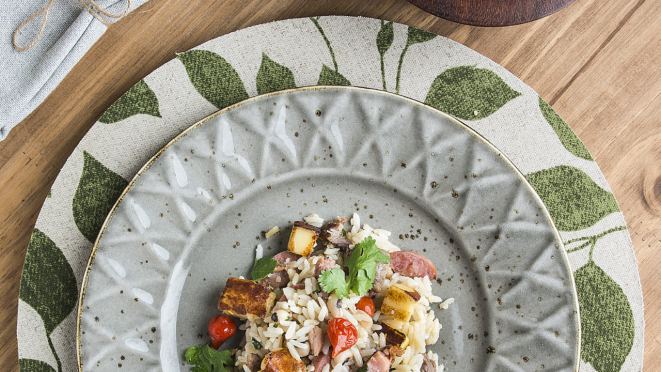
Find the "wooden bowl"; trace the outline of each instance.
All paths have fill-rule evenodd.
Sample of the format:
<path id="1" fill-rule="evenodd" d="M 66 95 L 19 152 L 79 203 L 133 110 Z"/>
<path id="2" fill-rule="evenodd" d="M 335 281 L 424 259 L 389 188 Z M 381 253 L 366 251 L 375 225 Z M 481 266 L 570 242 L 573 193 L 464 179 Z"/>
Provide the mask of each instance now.
<path id="1" fill-rule="evenodd" d="M 466 24 L 478 26 L 505 26 L 526 23 L 548 16 L 571 4 L 575 0 L 407 0 L 420 8 L 436 16 L 456 22 Z"/>

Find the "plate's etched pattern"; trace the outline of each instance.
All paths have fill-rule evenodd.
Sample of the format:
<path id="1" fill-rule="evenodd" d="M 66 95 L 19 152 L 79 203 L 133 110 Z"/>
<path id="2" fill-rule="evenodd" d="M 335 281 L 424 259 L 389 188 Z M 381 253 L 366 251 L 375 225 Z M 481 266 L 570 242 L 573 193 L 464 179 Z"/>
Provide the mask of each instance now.
<path id="1" fill-rule="evenodd" d="M 439 311 L 444 327 L 437 350 L 450 370 L 482 371 L 573 370 L 577 365 L 578 341 L 578 310 L 570 269 L 559 239 L 539 198 L 498 151 L 461 125 L 424 105 L 386 93 L 350 88 L 311 88 L 252 99 L 218 114 L 181 135 L 141 171 L 104 226 L 88 272 L 80 322 L 81 356 L 84 371 L 116 369 L 120 365 L 127 369 L 177 371 L 187 369 L 182 367 L 184 347 L 206 341 L 195 337 L 212 314 L 217 295 L 228 275 L 246 275 L 259 231 L 279 223 L 282 227 L 301 213 L 349 214 L 358 208 L 371 225 L 389 229 L 395 234 L 411 231 L 411 240 L 394 241 L 402 247 L 425 252 L 439 267 L 439 285 L 434 288 L 442 297 L 455 297 L 457 301 L 448 311 Z M 285 234 L 269 242 L 277 249 Z"/>

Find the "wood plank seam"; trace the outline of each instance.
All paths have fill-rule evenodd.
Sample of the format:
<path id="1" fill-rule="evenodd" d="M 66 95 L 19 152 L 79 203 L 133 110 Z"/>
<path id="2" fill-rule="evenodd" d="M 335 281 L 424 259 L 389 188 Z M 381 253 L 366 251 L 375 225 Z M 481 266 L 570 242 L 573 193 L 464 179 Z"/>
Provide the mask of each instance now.
<path id="1" fill-rule="evenodd" d="M 644 4 L 646 0 L 639 0 L 618 24 L 615 28 L 577 72 L 572 77 L 568 83 L 560 89 L 548 103 L 553 106 L 559 99 L 570 87 L 576 80 L 583 73 L 588 69 L 598 54 L 612 41 L 615 36 L 624 26 L 638 9 Z"/>

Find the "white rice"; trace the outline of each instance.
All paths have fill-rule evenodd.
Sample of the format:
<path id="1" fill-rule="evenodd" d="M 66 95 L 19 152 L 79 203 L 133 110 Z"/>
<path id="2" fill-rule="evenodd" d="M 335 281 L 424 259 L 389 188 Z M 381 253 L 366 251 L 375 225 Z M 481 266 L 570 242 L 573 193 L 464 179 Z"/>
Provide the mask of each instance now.
<path id="1" fill-rule="evenodd" d="M 257 261 L 263 257 L 263 246 L 262 248 L 261 244 L 258 244 L 256 248 L 256 249 L 255 257 Z"/>
<path id="2" fill-rule="evenodd" d="M 280 228 L 277 226 L 275 226 L 269 230 L 265 235 L 266 239 L 270 238 L 272 236 L 280 231 Z"/>
<path id="3" fill-rule="evenodd" d="M 439 309 L 447 310 L 450 304 L 454 303 L 454 298 L 447 298 L 447 299 L 440 303 L 439 307 L 441 308 Z"/>
<path id="4" fill-rule="evenodd" d="M 308 216 L 303 218 L 305 222 L 313 226 L 318 227 L 322 227 L 324 220 L 321 218 L 316 214 L 311 214 Z"/>
<path id="5" fill-rule="evenodd" d="M 236 354 L 236 365 L 249 372 L 246 365 L 248 355 L 253 353 L 262 358 L 273 349 L 286 347 L 295 359 L 312 358 L 309 337 L 310 331 L 316 326 L 320 327 L 325 333 L 329 320 L 335 317 L 343 317 L 357 327 L 358 339 L 354 346 L 338 355 L 320 371 L 314 371 L 311 365 L 307 367 L 307 372 L 348 372 L 348 366 L 361 367 L 377 351 L 386 346 L 385 334 L 378 332 L 382 326 L 373 322 L 385 322 L 409 336 L 409 344 L 402 355 L 395 358 L 391 368 L 396 372 L 420 371 L 423 360 L 422 352 L 437 366 L 437 372 L 443 372 L 443 365 L 438 365 L 438 356 L 432 351 L 427 351 L 426 346 L 438 342 L 441 325 L 432 309 L 433 303 L 445 310 L 454 300 L 450 298 L 444 301 L 432 293 L 431 282 L 428 278 L 409 278 L 395 273 L 385 279 L 382 285 L 382 291 L 374 298 L 377 309 L 373 317 L 355 308 L 361 297 L 352 293 L 340 302 L 340 309 L 336 305 L 339 299 L 333 292 L 325 302 L 318 294 L 319 286 L 314 274 L 318 256 L 308 258 L 302 257 L 293 262 L 287 261 L 285 269 L 290 279 L 290 286 L 276 291 L 276 298 L 285 297 L 285 301 L 276 302 L 272 310 L 276 317 L 269 315 L 263 319 L 258 318 L 246 321 L 239 329 L 245 330 L 245 338 Z M 394 321 L 386 314 L 381 314 L 378 310 L 388 288 L 395 284 L 404 285 L 417 291 L 421 296 L 408 323 L 403 324 Z M 360 226 L 360 217 L 355 212 L 351 221 L 351 230 L 346 236 L 356 244 L 368 236 L 375 239 L 377 247 L 388 252 L 400 251 L 398 247 L 388 241 L 391 232 L 381 229 L 374 229 L 367 225 Z M 341 262 L 339 248 L 327 248 L 322 255 Z M 321 226 L 324 220 L 315 214 L 303 218 L 308 224 Z M 331 344 L 325 336 L 321 352 L 328 352 Z M 263 256 L 263 248 L 258 244 L 256 251 L 257 259 Z M 304 288 L 296 290 L 290 287 L 298 283 L 304 283 Z M 260 350 L 255 349 L 253 339 L 262 346 Z"/>

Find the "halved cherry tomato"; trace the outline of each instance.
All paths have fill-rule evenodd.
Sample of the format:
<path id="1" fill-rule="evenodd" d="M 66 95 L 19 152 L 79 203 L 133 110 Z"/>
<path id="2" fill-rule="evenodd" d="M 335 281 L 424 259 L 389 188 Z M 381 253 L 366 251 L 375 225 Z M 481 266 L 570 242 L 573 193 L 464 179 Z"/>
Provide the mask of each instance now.
<path id="1" fill-rule="evenodd" d="M 212 343 L 212 347 L 217 350 L 225 341 L 235 334 L 237 329 L 236 324 L 232 319 L 225 315 L 219 315 L 211 319 L 208 326 L 208 331 L 211 337 Z"/>
<path id="2" fill-rule="evenodd" d="M 365 296 L 360 299 L 356 305 L 356 308 L 363 311 L 369 315 L 370 317 L 374 316 L 375 308 L 375 306 L 373 300 L 369 297 Z"/>
<path id="3" fill-rule="evenodd" d="M 357 330 L 353 324 L 344 318 L 334 318 L 329 321 L 327 331 L 331 344 L 333 347 L 332 357 L 334 358 L 340 353 L 352 347 L 357 341 Z"/>

